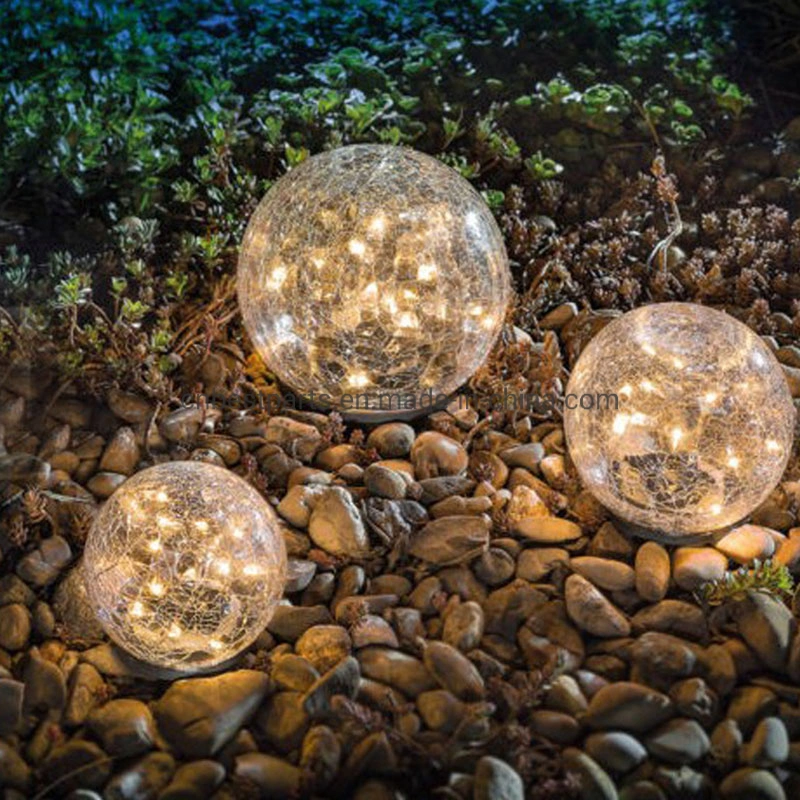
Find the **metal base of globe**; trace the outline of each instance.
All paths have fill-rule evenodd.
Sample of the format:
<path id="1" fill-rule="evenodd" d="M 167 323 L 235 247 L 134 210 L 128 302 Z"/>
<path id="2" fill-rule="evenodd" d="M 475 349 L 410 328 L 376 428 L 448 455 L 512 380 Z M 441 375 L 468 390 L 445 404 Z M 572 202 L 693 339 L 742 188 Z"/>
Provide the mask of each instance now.
<path id="1" fill-rule="evenodd" d="M 649 529 L 635 524 L 612 515 L 611 520 L 616 528 L 624 535 L 629 538 L 650 540 L 667 545 L 694 546 L 711 544 L 717 541 L 731 530 L 731 526 L 709 532 L 691 533 L 678 533 L 655 529 Z"/>

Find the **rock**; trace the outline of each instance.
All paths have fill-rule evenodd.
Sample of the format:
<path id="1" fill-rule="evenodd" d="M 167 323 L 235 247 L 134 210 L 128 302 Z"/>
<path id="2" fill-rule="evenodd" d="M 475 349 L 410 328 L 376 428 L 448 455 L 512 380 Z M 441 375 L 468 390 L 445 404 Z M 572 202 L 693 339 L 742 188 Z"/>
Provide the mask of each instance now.
<path id="1" fill-rule="evenodd" d="M 517 630 L 522 623 L 530 619 L 534 613 L 546 602 L 546 596 L 524 580 L 516 580 L 511 583 L 492 592 L 486 599 L 483 605 L 486 632 L 499 634 L 510 641 L 514 641 L 517 634 Z"/>
<path id="2" fill-rule="evenodd" d="M 51 472 L 51 467 L 49 463 L 37 457 L 24 453 L 13 453 L 11 454 L 0 454 L 0 483 L 7 481 L 20 486 L 27 486 L 46 487 L 49 483 Z"/>
<path id="3" fill-rule="evenodd" d="M 106 786 L 103 794 L 104 800 L 154 800 L 161 797 L 161 792 L 169 783 L 175 771 L 175 759 L 167 753 L 155 752 L 144 757 L 127 769 L 115 775 Z"/>
<path id="4" fill-rule="evenodd" d="M 727 557 L 713 547 L 680 547 L 675 550 L 673 557 L 673 576 L 676 584 L 681 588 L 687 591 L 694 591 L 705 583 L 721 579 L 727 570 L 728 564 Z"/>
<path id="5" fill-rule="evenodd" d="M 129 476 L 133 473 L 140 458 L 140 453 L 134 432 L 131 428 L 122 426 L 118 429 L 106 447 L 99 463 L 100 470 Z"/>
<path id="6" fill-rule="evenodd" d="M 357 462 L 360 456 L 359 448 L 351 444 L 338 444 L 324 449 L 318 452 L 314 460 L 314 465 L 319 468 L 332 472 L 341 470 Z"/>
<path id="7" fill-rule="evenodd" d="M 67 704 L 63 716 L 63 724 L 67 726 L 77 726 L 84 723 L 89 713 L 99 702 L 105 687 L 104 679 L 94 667 L 86 663 L 78 663 L 70 674 L 68 684 L 69 692 Z"/>
<path id="8" fill-rule="evenodd" d="M 41 778 L 44 785 L 58 782 L 59 796 L 66 797 L 72 789 L 99 789 L 105 785 L 111 775 L 113 766 L 106 754 L 94 743 L 79 739 L 74 739 L 52 749 L 41 768 Z"/>
<path id="9" fill-rule="evenodd" d="M 223 781 L 225 777 L 225 769 L 222 764 L 212 760 L 206 759 L 187 763 L 179 766 L 171 780 L 162 793 L 158 796 L 158 800 L 206 800 Z"/>
<path id="10" fill-rule="evenodd" d="M 401 473 L 385 467 L 378 463 L 373 463 L 366 468 L 363 475 L 364 485 L 369 493 L 375 496 L 391 499 L 401 499 L 405 497 L 408 487 L 408 483 Z"/>
<path id="11" fill-rule="evenodd" d="M 785 762 L 789 756 L 789 739 L 785 725 L 779 717 L 768 717 L 763 719 L 758 723 L 751 739 L 740 751 L 740 760 L 751 766 L 767 769 L 779 766 Z"/>
<path id="12" fill-rule="evenodd" d="M 743 686 L 737 688 L 728 706 L 727 716 L 736 722 L 743 735 L 750 736 L 754 730 L 759 720 L 768 716 L 774 716 L 778 710 L 777 696 L 769 689 L 759 686 Z"/>
<path id="13" fill-rule="evenodd" d="M 617 800 L 618 796 L 616 789 L 612 780 L 597 762 L 587 754 L 576 748 L 566 748 L 563 752 L 562 757 L 566 771 L 575 774 L 578 780 L 580 797 L 589 800 Z"/>
<path id="14" fill-rule="evenodd" d="M 787 800 L 783 788 L 777 778 L 769 771 L 750 768 L 742 768 L 728 775 L 719 786 L 721 797 L 725 800 Z"/>
<path id="15" fill-rule="evenodd" d="M 445 733 L 452 733 L 463 721 L 467 711 L 467 706 L 450 692 L 442 689 L 438 689 L 421 693 L 417 698 L 416 704 L 423 722 L 429 729 Z"/>
<path id="16" fill-rule="evenodd" d="M 214 754 L 231 739 L 256 710 L 265 696 L 269 682 L 266 673 L 251 670 L 240 670 L 206 678 L 192 678 L 175 682 L 155 704 L 154 709 L 160 731 L 179 754 L 190 757 L 205 757 Z"/>
<path id="17" fill-rule="evenodd" d="M 17 564 L 16 573 L 26 582 L 37 587 L 41 587 L 51 584 L 69 563 L 72 557 L 72 553 L 68 543 L 62 536 L 54 535 L 43 540 L 39 546 L 21 559 Z"/>
<path id="18" fill-rule="evenodd" d="M 549 517 L 550 513 L 547 506 L 534 489 L 521 484 L 514 487 L 509 500 L 503 511 L 507 523 L 512 529 L 521 521 L 528 518 Z"/>
<path id="19" fill-rule="evenodd" d="M 525 800 L 525 792 L 522 780 L 516 771 L 504 761 L 496 757 L 487 755 L 479 759 L 475 771 L 473 800 Z"/>
<path id="20" fill-rule="evenodd" d="M 383 459 L 396 458 L 404 458 L 409 455 L 416 436 L 414 429 L 408 424 L 397 422 L 392 422 L 378 426 L 370 432 L 366 442 L 367 448 L 374 448 Z"/>
<path id="21" fill-rule="evenodd" d="M 595 636 L 611 638 L 630 635 L 630 624 L 623 614 L 608 600 L 603 596 L 601 592 L 582 576 L 573 573 L 566 581 L 564 590 L 567 612 L 571 620 L 580 628 Z"/>
<path id="22" fill-rule="evenodd" d="M 368 552 L 369 543 L 361 516 L 349 493 L 346 489 L 336 486 L 326 488 L 324 494 L 318 500 L 311 514 L 308 527 L 310 537 L 317 546 L 335 555 L 350 557 L 364 556 Z"/>
<path id="23" fill-rule="evenodd" d="M 545 448 L 540 441 L 531 443 L 513 446 L 502 450 L 499 454 L 500 458 L 510 467 L 519 467 L 524 468 L 535 474 L 539 471 L 539 464 L 546 454 Z"/>
<path id="24" fill-rule="evenodd" d="M 464 515 L 475 516 L 490 512 L 492 508 L 492 500 L 489 496 L 479 497 L 472 497 L 450 496 L 434 504 L 429 510 L 432 517 L 436 518 L 450 516 L 462 516 Z"/>
<path id="25" fill-rule="evenodd" d="M 36 600 L 36 595 L 20 578 L 13 574 L 9 573 L 0 578 L 0 605 L 18 603 L 27 606 L 32 606 Z"/>
<path id="26" fill-rule="evenodd" d="M 694 719 L 675 718 L 667 722 L 648 735 L 645 741 L 646 748 L 651 755 L 663 761 L 676 764 L 686 764 L 701 760 L 709 750 L 710 742 L 704 730 Z"/>
<path id="27" fill-rule="evenodd" d="M 397 648 L 399 644 L 398 638 L 392 627 L 384 619 L 373 614 L 367 614 L 356 621 L 352 626 L 350 631 L 354 648 L 358 649 L 374 645 L 378 645 Z"/>
<path id="28" fill-rule="evenodd" d="M 152 748 L 156 738 L 155 723 L 149 708 L 139 700 L 122 698 L 110 701 L 101 707 L 94 709 L 88 716 L 87 723 L 90 730 L 99 740 L 104 750 L 114 756 L 128 757 L 141 754 Z"/>
<path id="29" fill-rule="evenodd" d="M 90 492 L 97 497 L 103 499 L 110 497 L 126 480 L 127 476 L 119 473 L 105 472 L 95 473 L 89 480 L 86 485 Z"/>
<path id="30" fill-rule="evenodd" d="M 547 709 L 537 709 L 530 714 L 529 729 L 535 734 L 558 744 L 572 744 L 579 738 L 581 730 L 580 724 L 575 718 L 568 714 Z"/>
<path id="31" fill-rule="evenodd" d="M 287 604 L 282 604 L 277 606 L 274 613 L 267 626 L 268 631 L 282 639 L 289 641 L 295 641 L 307 630 L 315 625 L 326 625 L 333 621 L 327 607 L 322 605 L 306 606 L 295 606 Z"/>
<path id="32" fill-rule="evenodd" d="M 677 712 L 681 715 L 696 720 L 706 728 L 710 727 L 716 720 L 718 714 L 719 704 L 716 694 L 711 690 L 702 678 L 689 678 L 673 685 L 668 694 L 675 704 Z"/>
<path id="33" fill-rule="evenodd" d="M 573 570 L 596 586 L 611 591 L 620 591 L 633 588 L 634 584 L 634 570 L 625 563 L 610 559 L 591 556 L 574 557 L 570 562 L 570 566 Z"/>
<path id="34" fill-rule="evenodd" d="M 120 390 L 112 387 L 107 396 L 108 406 L 115 415 L 124 421 L 132 424 L 145 423 L 150 419 L 153 409 L 149 401 L 142 397 L 133 393 Z"/>
<path id="35" fill-rule="evenodd" d="M 277 655 L 273 658 L 270 676 L 279 689 L 305 691 L 318 679 L 319 674 L 306 659 L 291 653 Z"/>
<path id="36" fill-rule="evenodd" d="M 354 697 L 359 685 L 361 667 L 358 660 L 351 656 L 347 656 L 316 680 L 305 693 L 302 702 L 303 709 L 313 719 L 319 718 L 326 715 L 330 709 L 330 701 L 334 695 L 343 695 L 350 698 Z"/>
<path id="37" fill-rule="evenodd" d="M 287 565 L 287 576 L 284 588 L 284 594 L 291 594 L 302 591 L 306 589 L 316 574 L 317 566 L 315 562 L 309 560 L 297 559 L 289 559 Z"/>
<path id="38" fill-rule="evenodd" d="M 637 612 L 631 620 L 631 625 L 634 636 L 650 630 L 673 634 L 691 639 L 704 639 L 708 633 L 708 626 L 706 618 L 701 608 L 693 603 L 669 599 L 665 599 L 655 604 L 646 607 Z"/>
<path id="39" fill-rule="evenodd" d="M 757 559 L 766 560 L 772 556 L 776 548 L 777 532 L 758 525 L 745 524 L 735 528 L 715 543 L 715 547 L 727 557 L 742 565 L 748 565 Z"/>
<path id="40" fill-rule="evenodd" d="M 170 442 L 185 443 L 193 441 L 196 437 L 204 420 L 205 410 L 198 407 L 192 406 L 177 409 L 167 414 L 160 422 L 159 429 L 162 436 Z"/>
<path id="41" fill-rule="evenodd" d="M 449 475 L 459 475 L 466 470 L 468 463 L 468 455 L 463 446 L 453 439 L 435 431 L 425 431 L 417 437 L 411 449 L 411 461 L 414 467 L 416 479 L 420 480 Z"/>
<path id="42" fill-rule="evenodd" d="M 422 692 L 437 688 L 437 683 L 422 661 L 401 651 L 379 647 L 370 647 L 358 651 L 357 658 L 364 676 L 396 688 L 412 699 Z"/>
<path id="43" fill-rule="evenodd" d="M 295 642 L 295 652 L 308 660 L 319 673 L 325 672 L 334 666 L 351 653 L 352 644 L 351 638 L 346 629 L 338 625 L 319 625 L 309 629 Z"/>
<path id="44" fill-rule="evenodd" d="M 322 725 L 316 725 L 308 731 L 303 741 L 300 759 L 300 767 L 305 775 L 309 777 L 312 788 L 318 793 L 322 793 L 333 781 L 339 769 L 341 758 L 341 744 L 339 738 L 329 727 Z"/>
<path id="45" fill-rule="evenodd" d="M 436 503 L 453 496 L 469 494 L 475 487 L 475 481 L 464 475 L 448 475 L 420 480 L 418 484 L 421 491 L 419 499 L 422 504 L 429 505 Z"/>
<path id="46" fill-rule="evenodd" d="M 655 690 L 637 683 L 622 681 L 606 685 L 592 697 L 583 721 L 592 728 L 605 730 L 617 728 L 634 733 L 644 733 L 665 722 L 672 717 L 674 711 L 672 702 L 667 696 Z"/>
<path id="47" fill-rule="evenodd" d="M 467 652 L 477 647 L 483 635 L 484 629 L 484 614 L 483 609 L 479 603 L 472 601 L 468 601 L 458 605 L 449 612 L 445 619 L 442 637 L 443 641 L 463 652 Z"/>
<path id="48" fill-rule="evenodd" d="M 535 547 L 521 551 L 517 563 L 517 577 L 535 583 L 541 581 L 558 565 L 569 566 L 570 558 L 568 551 L 561 548 Z"/>
<path id="49" fill-rule="evenodd" d="M 485 690 L 483 679 L 473 664 L 456 648 L 444 642 L 432 641 L 425 643 L 423 651 L 423 663 L 439 684 L 461 700 L 470 701 L 479 700 L 484 696 Z"/>
<path id="50" fill-rule="evenodd" d="M 519 520 L 512 528 L 512 532 L 538 544 L 559 544 L 575 540 L 582 536 L 581 528 L 575 523 L 563 518 L 555 517 L 529 517 Z"/>
<path id="51" fill-rule="evenodd" d="M 696 647 L 677 637 L 657 632 L 647 632 L 637 639 L 630 647 L 630 656 L 633 667 L 631 674 L 632 679 L 659 689 L 667 690 L 674 682 L 694 674 L 697 670 L 698 653 Z"/>
<path id="52" fill-rule="evenodd" d="M 604 522 L 592 538 L 586 551 L 586 555 L 627 561 L 633 555 L 634 549 L 632 541 L 626 536 L 619 532 L 616 526 L 609 522 Z M 579 498 L 586 496 L 582 493 L 573 503 L 570 510 L 580 521 L 581 517 L 577 514 Z M 588 512 L 590 522 L 598 518 L 598 512 L 590 507 Z M 601 505 L 599 513 L 605 513 Z M 591 500 L 587 502 L 593 503 L 598 501 Z"/>
<path id="53" fill-rule="evenodd" d="M 56 618 L 64 627 L 65 633 L 74 638 L 89 641 L 98 641 L 103 638 L 104 632 L 88 599 L 85 587 L 82 567 L 79 561 L 58 584 L 55 590 L 53 601 L 53 608 Z"/>
<path id="54" fill-rule="evenodd" d="M 276 509 L 278 513 L 292 525 L 304 529 L 308 526 L 313 508 L 321 496 L 325 494 L 328 488 L 323 485 L 311 484 L 299 484 L 291 487 L 281 500 Z"/>
<path id="55" fill-rule="evenodd" d="M 797 626 L 791 611 L 780 601 L 761 592 L 751 591 L 744 600 L 737 602 L 732 610 L 740 634 L 748 645 L 768 668 L 780 673 L 786 671 L 790 645 Z"/>
<path id="56" fill-rule="evenodd" d="M 732 719 L 725 719 L 716 726 L 710 739 L 710 750 L 709 757 L 714 766 L 724 773 L 730 772 L 737 762 L 739 750 L 743 741 L 743 737 L 736 721 Z"/>
<path id="57" fill-rule="evenodd" d="M 4 741 L 0 741 L 0 784 L 6 791 L 6 796 L 11 797 L 13 796 L 9 789 L 16 789 L 21 792 L 23 797 L 30 797 L 29 791 L 31 782 L 31 770 L 16 748 Z"/>
<path id="58" fill-rule="evenodd" d="M 300 794 L 302 773 L 298 768 L 279 758 L 258 752 L 249 752 L 236 758 L 234 771 L 236 775 L 255 784 L 263 797 L 272 800 L 295 800 Z"/>
<path id="59" fill-rule="evenodd" d="M 429 522 L 411 538 L 408 548 L 409 555 L 440 566 L 458 563 L 478 555 L 488 547 L 489 537 L 489 525 L 485 519 L 471 516 L 440 517 Z"/>
<path id="60" fill-rule="evenodd" d="M 633 770 L 645 761 L 647 757 L 647 751 L 639 741 L 629 734 L 619 731 L 592 733 L 585 741 L 583 746 L 587 754 L 606 770 L 618 774 L 624 774 Z"/>
<path id="61" fill-rule="evenodd" d="M 31 632 L 31 615 L 26 606 L 15 603 L 0 607 L 0 647 L 10 651 L 22 650 L 26 645 Z"/>
<path id="62" fill-rule="evenodd" d="M 39 713 L 47 711 L 61 712 L 66 703 L 66 682 L 63 674 L 56 664 L 43 658 L 38 648 L 33 647 L 29 652 L 22 676 L 25 685 L 24 698 L 24 710 L 29 713 Z"/>
<path id="63" fill-rule="evenodd" d="M 21 721 L 23 711 L 24 683 L 8 678 L 0 678 L 0 736 L 6 736 L 14 732 Z"/>
<path id="64" fill-rule="evenodd" d="M 670 558 L 665 548 L 655 542 L 645 542 L 637 551 L 635 562 L 635 582 L 636 590 L 640 597 L 648 602 L 656 603 L 664 599 L 667 593 L 671 571 Z"/>
<path id="65" fill-rule="evenodd" d="M 311 720 L 303 705 L 303 696 L 300 692 L 286 691 L 276 693 L 269 696 L 262 706 L 256 718 L 256 725 L 272 747 L 282 753 L 287 754 L 300 747 Z"/>

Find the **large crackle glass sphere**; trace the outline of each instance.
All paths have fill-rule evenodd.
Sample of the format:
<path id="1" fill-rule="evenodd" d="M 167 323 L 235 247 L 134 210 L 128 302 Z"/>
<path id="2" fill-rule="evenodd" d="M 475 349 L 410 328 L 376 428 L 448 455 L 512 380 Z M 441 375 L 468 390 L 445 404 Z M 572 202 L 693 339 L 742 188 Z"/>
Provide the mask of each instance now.
<path id="1" fill-rule="evenodd" d="M 403 147 L 355 144 L 309 158 L 277 182 L 258 206 L 245 233 L 238 269 L 238 296 L 246 327 L 264 362 L 300 396 L 367 418 L 402 408 L 402 398 L 451 394 L 483 363 L 502 327 L 510 289 L 507 257 L 500 231 L 482 197 L 459 174 L 433 158 Z"/>
<path id="2" fill-rule="evenodd" d="M 286 554 L 276 515 L 258 492 L 241 478 L 223 468 L 200 462 L 182 461 L 161 464 L 142 471 L 126 481 L 103 506 L 88 536 L 84 558 L 84 575 L 88 597 L 105 631 L 116 643 L 138 659 L 185 673 L 208 669 L 232 657 L 252 643 L 263 630 L 283 592 L 286 572 Z"/>
<path id="3" fill-rule="evenodd" d="M 780 480 L 792 447 L 795 412 L 784 373 L 765 343 L 745 325 L 725 313 L 694 304 L 666 303 L 637 308 L 609 324 L 588 344 L 574 368 L 566 391 L 565 428 L 570 454 L 586 486 L 612 513 L 643 527 L 678 535 L 712 531 L 739 521 L 762 503 Z"/>

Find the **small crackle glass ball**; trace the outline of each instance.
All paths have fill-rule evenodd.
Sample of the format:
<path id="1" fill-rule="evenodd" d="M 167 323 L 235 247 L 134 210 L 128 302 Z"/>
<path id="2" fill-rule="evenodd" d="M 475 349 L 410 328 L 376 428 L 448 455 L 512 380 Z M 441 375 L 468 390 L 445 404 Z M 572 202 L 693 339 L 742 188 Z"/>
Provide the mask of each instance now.
<path id="1" fill-rule="evenodd" d="M 238 270 L 238 296 L 246 328 L 263 360 L 283 382 L 302 396 L 365 418 L 408 408 L 409 397 L 448 395 L 460 387 L 482 364 L 502 328 L 510 291 L 508 263 L 502 236 L 491 213 L 478 192 L 456 172 L 435 159 L 407 148 L 384 145 L 353 145 L 317 155 L 293 169 L 273 186 L 257 208 L 244 235 Z"/>
<path id="2" fill-rule="evenodd" d="M 88 597 L 105 631 L 118 645 L 137 658 L 172 670 L 191 672 L 209 669 L 227 660 L 251 644 L 264 629 L 282 595 L 286 574 L 286 552 L 277 517 L 262 496 L 244 480 L 223 468 L 199 462 L 183 461 L 161 464 L 142 471 L 130 478 L 107 500 L 88 535 L 84 558 L 84 576 Z"/>
<path id="3" fill-rule="evenodd" d="M 689 303 L 662 303 L 638 308 L 609 323 L 587 346 L 575 366 L 568 384 L 564 420 L 570 455 L 585 485 L 613 514 L 646 528 L 658 529 L 669 535 L 710 532 L 736 523 L 762 503 L 781 479 L 792 447 L 795 411 L 783 371 L 765 343 L 743 323 L 720 311 Z"/>

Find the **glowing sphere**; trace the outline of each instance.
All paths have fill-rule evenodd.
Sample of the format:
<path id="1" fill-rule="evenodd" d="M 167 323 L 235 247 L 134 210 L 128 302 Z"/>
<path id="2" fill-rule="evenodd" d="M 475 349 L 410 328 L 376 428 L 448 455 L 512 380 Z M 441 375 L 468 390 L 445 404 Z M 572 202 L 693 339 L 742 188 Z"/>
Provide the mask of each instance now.
<path id="1" fill-rule="evenodd" d="M 124 483 L 105 504 L 88 535 L 84 558 L 84 576 L 89 599 L 107 635 L 133 656 L 165 668 L 188 672 L 208 669 L 226 660 L 248 646 L 262 632 L 282 594 L 286 572 L 286 552 L 275 513 L 254 488 L 226 469 L 200 462 L 184 461 L 166 463 L 141 471 Z"/>
<path id="2" fill-rule="evenodd" d="M 279 378 L 301 396 L 363 418 L 409 408 L 410 397 L 446 395 L 457 389 L 484 361 L 502 327 L 510 290 L 507 256 L 500 232 L 481 195 L 454 171 L 433 158 L 406 148 L 380 145 L 355 145 L 327 152 L 308 159 L 277 182 L 258 206 L 245 233 L 238 269 L 238 297 L 247 330 L 263 360 Z"/>
<path id="3" fill-rule="evenodd" d="M 590 342 L 578 360 L 568 384 L 565 429 L 571 457 L 584 483 L 611 512 L 636 524 L 672 535 L 713 531 L 739 521 L 763 502 L 780 480 L 792 447 L 795 411 L 783 371 L 765 343 L 745 325 L 725 313 L 694 304 L 666 303 L 637 308 L 609 324 Z"/>

